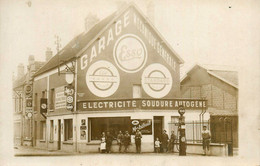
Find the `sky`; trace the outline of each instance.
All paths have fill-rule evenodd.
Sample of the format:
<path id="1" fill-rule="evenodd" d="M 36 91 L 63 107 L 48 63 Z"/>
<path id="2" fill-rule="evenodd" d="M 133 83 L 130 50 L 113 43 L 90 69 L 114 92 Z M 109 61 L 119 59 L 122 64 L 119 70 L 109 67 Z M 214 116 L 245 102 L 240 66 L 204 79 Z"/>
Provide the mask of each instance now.
<path id="1" fill-rule="evenodd" d="M 254 0 L 250 1 L 236 0 L 213 0 L 209 1 L 197 0 L 153 0 L 155 5 L 155 12 L 154 25 L 170 44 L 175 51 L 183 58 L 185 62 L 181 69 L 183 75 L 194 63 L 233 66 L 237 67 L 243 63 L 243 57 L 248 56 L 248 50 L 251 47 L 256 48 L 260 43 L 259 37 L 255 37 L 251 32 L 256 32 L 260 36 L 259 32 L 256 26 L 257 18 L 252 16 L 259 14 L 259 1 Z M 58 0 L 54 1 L 50 0 L 31 0 L 31 7 L 28 6 L 28 0 L 2 0 L 1 3 L 1 59 L 8 58 L 11 63 L 9 67 L 14 73 L 19 62 L 28 65 L 28 55 L 34 55 L 36 60 L 40 61 L 44 61 L 46 48 L 49 46 L 56 55 L 55 35 L 59 35 L 61 39 L 61 44 L 63 48 L 71 39 L 84 30 L 84 19 L 90 12 L 97 15 L 101 19 L 118 9 L 117 8 L 118 0 Z M 146 5 L 148 0 L 134 0 L 138 7 L 146 14 Z"/>

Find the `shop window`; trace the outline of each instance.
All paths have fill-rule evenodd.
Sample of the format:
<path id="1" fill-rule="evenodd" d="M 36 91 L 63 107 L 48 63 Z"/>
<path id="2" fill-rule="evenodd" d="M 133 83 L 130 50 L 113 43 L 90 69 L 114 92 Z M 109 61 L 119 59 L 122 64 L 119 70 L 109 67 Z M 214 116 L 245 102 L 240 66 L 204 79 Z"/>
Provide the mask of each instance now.
<path id="1" fill-rule="evenodd" d="M 108 118 L 89 118 L 89 124 L 90 128 L 89 133 L 89 139 L 92 140 L 99 140 L 101 137 L 102 132 L 105 132 L 109 131 L 113 136 L 115 139 L 117 136 L 119 131 L 126 132 L 124 131 L 129 131 L 127 132 L 131 133 L 131 122 L 130 117 L 110 117 Z"/>
<path id="2" fill-rule="evenodd" d="M 53 141 L 54 139 L 54 120 L 50 120 L 50 141 Z"/>
<path id="3" fill-rule="evenodd" d="M 133 98 L 141 98 L 142 96 L 141 89 L 141 85 L 137 84 L 133 85 Z"/>
<path id="4" fill-rule="evenodd" d="M 173 131 L 174 131 L 175 135 L 177 135 L 178 129 L 178 125 L 177 125 L 179 121 L 179 116 L 171 116 L 171 123 L 170 130 Z M 171 134 L 171 132 L 168 133 Z"/>
<path id="5" fill-rule="evenodd" d="M 64 129 L 64 139 L 65 141 L 72 140 L 73 140 L 73 120 L 71 119 L 65 119 L 64 122 L 64 126 L 65 124 Z"/>
<path id="6" fill-rule="evenodd" d="M 53 95 L 55 95 L 55 91 L 54 88 L 50 90 L 49 99 L 49 106 L 50 110 L 53 110 L 54 109 L 54 105 L 55 101 L 53 100 L 55 100 L 55 96 Z"/>
<path id="7" fill-rule="evenodd" d="M 40 124 L 40 138 L 41 140 L 45 140 L 46 130 L 46 121 L 41 121 Z"/>

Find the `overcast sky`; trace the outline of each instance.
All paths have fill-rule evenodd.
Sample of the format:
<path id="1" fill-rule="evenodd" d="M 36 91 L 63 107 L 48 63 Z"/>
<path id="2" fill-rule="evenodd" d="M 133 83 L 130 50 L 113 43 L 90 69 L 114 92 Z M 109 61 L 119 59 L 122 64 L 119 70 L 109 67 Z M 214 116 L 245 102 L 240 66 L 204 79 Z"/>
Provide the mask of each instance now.
<path id="1" fill-rule="evenodd" d="M 259 20 L 255 16 L 259 14 L 260 1 L 256 0 L 249 1 L 241 0 L 212 0 L 208 1 L 202 0 L 154 0 L 155 8 L 155 18 L 154 22 L 155 26 L 171 45 L 174 50 L 186 61 L 181 71 L 187 70 L 194 63 L 238 66 L 243 64 L 243 58 L 252 56 L 257 53 L 251 50 L 256 50 L 260 44 L 260 34 L 256 25 Z M 27 3 L 30 0 L 6 0 L 1 2 L 1 56 L 2 62 L 11 62 L 12 71 L 16 71 L 16 67 L 20 63 L 28 64 L 27 60 L 29 55 L 34 55 L 36 59 L 42 61 L 46 58 L 44 54 L 47 47 L 49 47 L 56 53 L 54 42 L 54 34 L 60 35 L 63 48 L 72 38 L 84 30 L 84 19 L 90 11 L 101 19 L 107 16 L 116 10 L 117 0 L 31 0 L 30 8 Z M 147 0 L 136 0 L 136 5 L 146 13 L 146 8 Z"/>

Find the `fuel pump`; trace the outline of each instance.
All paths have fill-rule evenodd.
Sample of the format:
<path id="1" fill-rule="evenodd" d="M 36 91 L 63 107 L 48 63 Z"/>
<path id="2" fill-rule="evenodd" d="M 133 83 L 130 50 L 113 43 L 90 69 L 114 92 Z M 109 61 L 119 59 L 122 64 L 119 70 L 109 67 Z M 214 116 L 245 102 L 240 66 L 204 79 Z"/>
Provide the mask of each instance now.
<path id="1" fill-rule="evenodd" d="M 178 111 L 179 115 L 180 113 L 179 122 L 179 128 L 178 126 L 179 134 L 179 156 L 186 156 L 186 144 L 185 129 L 185 117 L 183 116 L 185 112 L 185 111 L 184 107 L 180 105 Z"/>

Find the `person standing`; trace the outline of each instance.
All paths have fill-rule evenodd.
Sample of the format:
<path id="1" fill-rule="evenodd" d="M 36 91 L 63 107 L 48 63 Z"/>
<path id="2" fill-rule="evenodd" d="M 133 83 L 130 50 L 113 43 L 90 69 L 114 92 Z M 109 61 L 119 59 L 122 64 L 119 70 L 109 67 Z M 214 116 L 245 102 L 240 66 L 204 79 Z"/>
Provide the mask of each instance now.
<path id="1" fill-rule="evenodd" d="M 124 136 L 120 130 L 119 133 L 117 137 L 117 142 L 119 146 L 119 153 L 121 153 L 121 151 L 123 143 Z"/>
<path id="2" fill-rule="evenodd" d="M 124 137 L 123 141 L 124 143 L 124 149 L 125 147 L 124 152 L 126 153 L 128 149 L 129 144 L 130 146 L 131 141 L 131 137 L 129 133 L 127 132 L 129 131 L 126 131 Z"/>
<path id="3" fill-rule="evenodd" d="M 173 130 L 172 130 L 169 143 L 168 151 L 174 153 L 174 146 L 176 138 L 176 135 L 175 135 Z"/>
<path id="4" fill-rule="evenodd" d="M 160 146 L 161 142 L 160 142 L 158 137 L 157 136 L 155 143 L 155 149 L 156 153 L 159 153 L 160 151 Z"/>
<path id="5" fill-rule="evenodd" d="M 108 130 L 106 137 L 106 149 L 107 153 L 111 153 L 111 147 L 113 139 L 113 137 Z"/>
<path id="6" fill-rule="evenodd" d="M 167 152 L 167 148 L 169 139 L 168 134 L 167 135 L 166 130 L 163 131 L 162 139 L 162 143 L 163 153 Z"/>
<path id="7" fill-rule="evenodd" d="M 101 138 L 100 151 L 101 153 L 105 153 L 106 151 L 106 139 L 105 132 L 102 132 Z"/>
<path id="8" fill-rule="evenodd" d="M 141 153 L 141 143 L 142 135 L 140 131 L 139 130 L 139 129 L 136 130 L 135 139 L 136 149 L 136 153 Z"/>
<path id="9" fill-rule="evenodd" d="M 203 140 L 203 147 L 204 155 L 207 155 L 207 153 L 208 152 L 209 155 L 209 148 L 211 135 L 209 131 L 208 129 L 207 131 L 207 126 L 203 126 L 202 136 Z M 207 149 L 207 150 L 206 152 L 206 147 Z"/>

